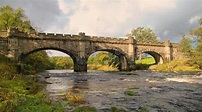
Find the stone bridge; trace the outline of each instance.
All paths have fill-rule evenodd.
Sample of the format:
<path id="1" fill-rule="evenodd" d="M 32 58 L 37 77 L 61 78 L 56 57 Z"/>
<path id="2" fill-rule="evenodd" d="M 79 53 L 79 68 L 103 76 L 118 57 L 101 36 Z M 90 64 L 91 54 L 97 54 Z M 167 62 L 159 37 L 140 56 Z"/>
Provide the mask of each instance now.
<path id="1" fill-rule="evenodd" d="M 135 59 L 139 53 L 147 53 L 151 55 L 155 58 L 156 63 L 162 63 L 166 61 L 170 61 L 178 58 L 177 44 L 171 43 L 168 41 L 156 43 L 151 43 L 137 42 L 133 37 L 123 38 L 112 38 L 108 37 L 88 36 L 84 33 L 80 33 L 77 35 L 66 34 L 42 33 L 38 33 L 30 34 L 21 32 L 15 29 L 7 31 L 0 31 L 0 53 L 5 55 L 13 60 L 21 62 L 28 55 L 35 52 L 42 50 L 57 50 L 65 53 L 69 55 L 73 59 L 74 65 L 74 72 L 87 72 L 87 61 L 90 55 L 98 51 L 105 51 L 113 53 L 119 57 L 120 62 L 119 71 L 126 71 L 135 70 Z"/>

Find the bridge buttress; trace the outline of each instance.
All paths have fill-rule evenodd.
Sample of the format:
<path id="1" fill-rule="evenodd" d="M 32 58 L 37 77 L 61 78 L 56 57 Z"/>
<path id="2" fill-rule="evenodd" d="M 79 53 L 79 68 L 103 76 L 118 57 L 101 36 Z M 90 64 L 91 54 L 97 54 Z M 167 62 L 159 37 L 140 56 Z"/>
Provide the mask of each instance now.
<path id="1" fill-rule="evenodd" d="M 164 47 L 165 45 L 164 49 L 165 55 L 165 60 L 163 61 L 168 62 L 172 60 L 172 56 L 171 47 L 172 47 L 170 41 L 169 42 L 168 40 L 164 42 Z"/>
<path id="2" fill-rule="evenodd" d="M 19 59 L 18 58 L 19 56 L 18 49 L 19 51 L 18 46 L 18 37 L 8 37 L 8 52 L 7 56 L 13 61 L 18 61 Z"/>
<path id="3" fill-rule="evenodd" d="M 78 51 L 78 55 L 74 61 L 74 71 L 77 72 L 87 72 L 87 61 L 88 57 L 87 55 L 87 51 L 86 51 L 89 46 L 88 47 L 88 42 L 85 40 L 88 40 L 88 37 L 85 36 L 85 33 L 81 33 L 81 32 L 79 33 L 80 39 L 81 41 L 79 43 L 78 48 L 79 46 Z"/>
<path id="4" fill-rule="evenodd" d="M 129 58 L 128 61 L 128 65 L 127 70 L 132 71 L 130 70 L 135 70 L 136 69 L 135 66 L 135 50 L 136 46 L 135 48 L 136 44 L 135 46 L 136 43 L 133 37 L 129 37 L 128 40 L 129 38 L 128 42 L 129 40 L 128 50 L 128 54 Z"/>

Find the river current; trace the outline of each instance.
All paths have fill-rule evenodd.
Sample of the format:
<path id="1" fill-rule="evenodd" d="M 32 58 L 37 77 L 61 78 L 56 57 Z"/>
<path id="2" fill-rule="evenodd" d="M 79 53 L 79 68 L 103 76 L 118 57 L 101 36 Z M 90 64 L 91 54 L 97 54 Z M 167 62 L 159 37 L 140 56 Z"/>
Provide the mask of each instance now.
<path id="1" fill-rule="evenodd" d="M 168 72 L 146 71 L 121 72 L 117 71 L 112 72 L 90 71 L 86 73 L 76 73 L 71 70 L 48 70 L 45 72 L 39 74 L 41 80 L 46 81 L 44 91 L 53 102 L 58 102 L 62 104 L 66 112 L 70 111 L 77 107 L 84 106 L 88 106 L 96 108 L 98 112 L 111 112 L 112 107 L 121 108 L 123 112 L 130 112 L 145 109 L 151 112 L 202 112 L 202 72 Z M 72 103 L 74 104 L 69 104 L 68 98 L 72 98 L 72 92 L 73 91 L 79 96 L 73 96 L 79 101 Z"/>

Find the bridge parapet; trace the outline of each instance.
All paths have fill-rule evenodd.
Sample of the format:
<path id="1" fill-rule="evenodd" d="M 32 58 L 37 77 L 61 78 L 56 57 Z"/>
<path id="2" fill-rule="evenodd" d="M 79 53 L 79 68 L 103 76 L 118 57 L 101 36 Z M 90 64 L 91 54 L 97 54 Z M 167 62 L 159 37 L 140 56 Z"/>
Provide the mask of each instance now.
<path id="1" fill-rule="evenodd" d="M 129 43 L 128 40 L 130 39 L 126 38 L 119 38 L 105 37 L 95 36 L 91 36 L 90 40 L 96 42 L 109 43 L 123 44 L 128 44 Z"/>
<path id="2" fill-rule="evenodd" d="M 165 42 L 141 42 L 137 41 L 137 45 L 148 46 L 165 46 L 164 43 Z"/>
<path id="3" fill-rule="evenodd" d="M 137 45 L 146 46 L 156 46 L 163 47 L 167 46 L 177 48 L 179 44 L 175 43 L 168 43 L 167 41 L 163 42 L 139 42 L 138 40 Z"/>

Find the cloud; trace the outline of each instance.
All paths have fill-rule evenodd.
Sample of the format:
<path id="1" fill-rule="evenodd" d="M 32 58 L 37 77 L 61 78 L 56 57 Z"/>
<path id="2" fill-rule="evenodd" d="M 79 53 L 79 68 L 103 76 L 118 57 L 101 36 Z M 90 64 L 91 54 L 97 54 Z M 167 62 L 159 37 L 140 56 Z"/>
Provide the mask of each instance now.
<path id="1" fill-rule="evenodd" d="M 79 7 L 72 16 L 69 17 L 69 22 L 67 26 L 66 24 L 65 30 L 70 31 L 74 33 L 78 33 L 80 31 L 85 32 L 90 35 L 115 36 L 114 37 L 120 36 L 124 36 L 132 30 L 134 28 L 139 26 L 137 25 L 144 26 L 146 25 L 145 24 L 141 24 L 142 17 L 147 13 L 149 12 L 153 12 L 161 10 L 167 10 L 171 8 L 175 8 L 175 6 L 173 2 L 173 0 L 165 0 L 160 2 L 156 0 L 152 3 L 147 0 L 115 0 L 117 1 L 109 0 L 96 1 L 92 2 L 92 1 L 81 0 L 78 2 L 76 2 Z"/>
<path id="2" fill-rule="evenodd" d="M 193 16 L 195 17 L 191 17 L 189 21 L 190 24 L 194 24 L 198 23 L 198 22 L 200 18 L 199 16 Z"/>
<path id="3" fill-rule="evenodd" d="M 0 6 L 7 5 L 7 4 L 15 8 L 22 8 L 25 12 L 25 13 L 31 21 L 33 25 L 39 28 L 44 31 L 48 30 L 53 27 L 63 27 L 64 24 L 66 24 L 66 18 L 59 8 L 59 5 L 57 1 L 55 0 L 1 0 L 0 2 Z"/>
<path id="4" fill-rule="evenodd" d="M 146 13 L 150 12 L 154 12 L 167 9 L 171 9 L 176 8 L 175 0 L 152 0 L 152 3 L 151 0 L 140 0 L 139 3 L 139 5 L 138 5 L 141 12 L 146 12 Z"/>
<path id="5" fill-rule="evenodd" d="M 180 38 L 180 32 L 188 33 L 190 29 L 196 28 L 198 24 L 197 23 L 197 19 L 202 17 L 202 1 L 200 0 L 141 0 L 15 0 L 0 0 L 0 6 L 7 4 L 11 5 L 13 7 L 20 7 L 24 9 L 26 14 L 30 19 L 34 25 L 40 28 L 46 32 L 50 32 L 69 33 L 78 34 L 78 32 L 84 32 L 88 35 L 94 35 L 116 37 L 123 37 L 133 29 L 140 26 L 147 27 L 145 28 L 151 27 L 161 41 L 167 40 L 171 40 L 173 42 L 179 42 Z"/>

